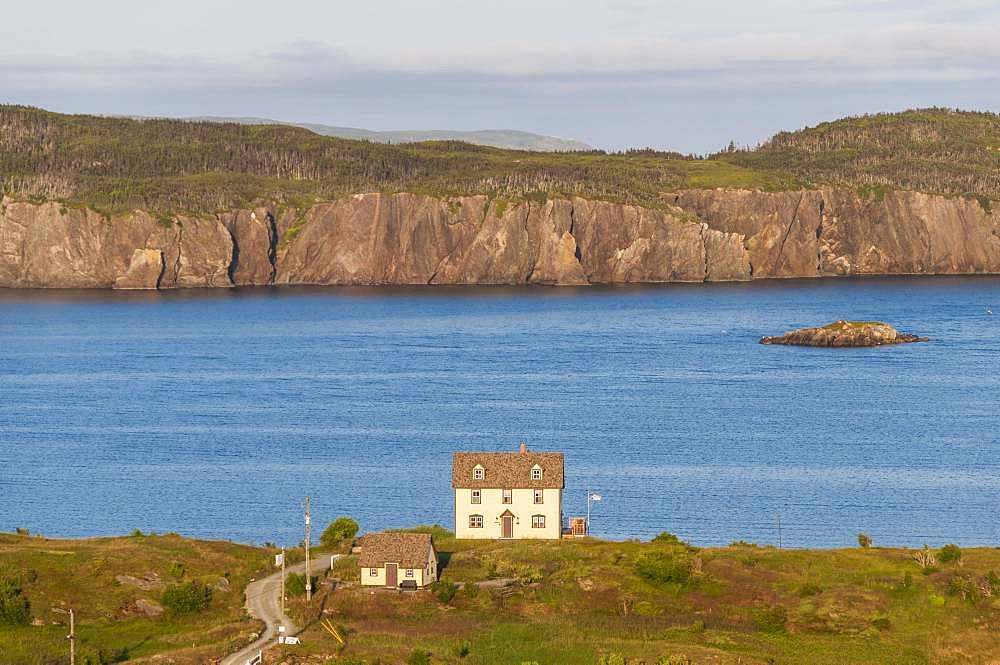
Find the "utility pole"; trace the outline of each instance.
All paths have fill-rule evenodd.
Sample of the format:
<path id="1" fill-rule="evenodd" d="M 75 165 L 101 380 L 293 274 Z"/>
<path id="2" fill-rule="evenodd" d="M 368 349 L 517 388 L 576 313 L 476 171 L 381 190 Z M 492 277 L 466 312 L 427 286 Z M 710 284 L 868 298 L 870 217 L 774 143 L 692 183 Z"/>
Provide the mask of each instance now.
<path id="1" fill-rule="evenodd" d="M 69 615 L 70 627 L 70 632 L 66 639 L 68 639 L 70 643 L 70 665 L 75 665 L 75 645 L 76 637 L 75 632 L 74 609 L 65 610 L 60 608 L 53 608 L 53 611 L 60 613 Z"/>
<path id="2" fill-rule="evenodd" d="M 282 546 L 281 557 L 281 612 L 282 622 L 285 615 L 285 579 L 286 575 L 285 570 L 285 548 Z"/>
<path id="3" fill-rule="evenodd" d="M 305 584 L 306 598 L 307 602 L 311 602 L 311 593 L 312 589 L 311 580 L 310 557 L 310 531 L 311 527 L 310 512 L 310 498 L 306 495 L 305 504 L 305 561 L 306 565 L 305 578 Z"/>

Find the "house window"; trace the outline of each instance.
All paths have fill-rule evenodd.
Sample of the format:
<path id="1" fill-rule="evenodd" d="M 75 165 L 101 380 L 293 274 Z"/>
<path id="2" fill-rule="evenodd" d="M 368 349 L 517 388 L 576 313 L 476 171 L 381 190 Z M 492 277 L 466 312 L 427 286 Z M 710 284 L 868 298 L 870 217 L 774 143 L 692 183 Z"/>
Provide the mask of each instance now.
<path id="1" fill-rule="evenodd" d="M 544 504 L 544 494 L 543 490 L 537 489 L 533 491 L 534 504 Z"/>
<path id="2" fill-rule="evenodd" d="M 471 495 L 471 504 L 481 504 L 481 490 L 472 490 Z"/>
<path id="3" fill-rule="evenodd" d="M 538 481 L 542 480 L 542 468 L 536 467 L 531 469 L 531 476 L 532 480 Z"/>
<path id="4" fill-rule="evenodd" d="M 485 475 L 485 470 L 481 467 L 478 466 L 473 469 L 473 480 L 483 480 Z"/>
<path id="5" fill-rule="evenodd" d="M 503 490 L 502 501 L 503 504 L 512 504 L 512 490 L 508 489 Z"/>
<path id="6" fill-rule="evenodd" d="M 470 515 L 469 520 L 469 528 L 483 528 L 483 515 Z"/>
<path id="7" fill-rule="evenodd" d="M 545 515 L 532 515 L 532 528 L 545 528 Z"/>
<path id="8" fill-rule="evenodd" d="M 407 569 L 405 573 L 405 577 L 409 578 L 413 578 L 414 577 L 414 573 L 413 569 Z"/>
<path id="9" fill-rule="evenodd" d="M 377 577 L 378 575 L 378 569 L 376 568 L 370 568 L 370 573 L 369 573 L 371 577 Z"/>

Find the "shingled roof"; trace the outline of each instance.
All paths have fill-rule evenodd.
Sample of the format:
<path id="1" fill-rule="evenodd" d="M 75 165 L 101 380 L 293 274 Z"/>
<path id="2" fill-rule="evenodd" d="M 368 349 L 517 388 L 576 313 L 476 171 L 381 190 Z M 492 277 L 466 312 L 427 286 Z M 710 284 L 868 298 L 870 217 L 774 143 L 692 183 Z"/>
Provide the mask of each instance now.
<path id="1" fill-rule="evenodd" d="M 472 452 L 458 452 L 453 454 L 452 483 L 453 488 L 463 488 L 480 489 L 489 488 L 498 489 L 564 489 L 564 457 L 562 453 L 548 452 L 531 452 L 522 446 L 522 451 L 507 453 Z M 485 471 L 483 480 L 476 480 L 473 476 L 473 469 L 479 464 Z M 537 465 L 542 469 L 542 480 L 532 480 L 531 469 Z"/>
<path id="2" fill-rule="evenodd" d="M 383 532 L 366 534 L 359 540 L 358 544 L 361 548 L 359 559 L 359 566 L 367 568 L 381 568 L 386 563 L 397 563 L 404 568 L 424 568 L 429 560 L 429 550 L 433 545 L 431 534 L 424 533 L 413 533 Z"/>

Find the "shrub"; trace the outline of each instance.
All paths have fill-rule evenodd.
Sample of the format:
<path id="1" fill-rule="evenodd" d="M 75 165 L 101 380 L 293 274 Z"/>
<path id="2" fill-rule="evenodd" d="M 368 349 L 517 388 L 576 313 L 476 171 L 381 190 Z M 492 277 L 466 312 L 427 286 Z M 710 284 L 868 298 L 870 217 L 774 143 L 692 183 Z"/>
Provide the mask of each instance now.
<path id="1" fill-rule="evenodd" d="M 947 544 L 938 551 L 937 560 L 941 563 L 945 563 L 956 562 L 960 560 L 962 556 L 962 550 L 958 545 L 952 544 Z"/>
<path id="2" fill-rule="evenodd" d="M 457 645 L 454 650 L 456 657 L 460 658 L 464 658 L 468 656 L 471 652 L 471 643 L 467 640 L 462 642 Z"/>
<path id="3" fill-rule="evenodd" d="M 692 661 L 684 654 L 674 654 L 659 658 L 657 661 L 656 665 L 691 665 Z"/>
<path id="4" fill-rule="evenodd" d="M 12 577 L 1 577 L 0 582 L 0 625 L 27 625 L 30 620 L 30 603 L 23 594 L 19 579 Z"/>
<path id="5" fill-rule="evenodd" d="M 664 531 L 653 538 L 651 542 L 655 544 L 668 545 L 681 545 L 685 544 L 674 534 Z"/>
<path id="6" fill-rule="evenodd" d="M 913 557 L 918 564 L 924 569 L 925 573 L 933 568 L 938 561 L 927 545 L 925 544 L 922 550 L 919 550 L 913 553 Z"/>
<path id="7" fill-rule="evenodd" d="M 207 608 L 212 600 L 212 587 L 197 581 L 191 581 L 186 583 L 172 585 L 166 588 L 161 597 L 161 601 L 165 607 L 179 614 L 187 614 L 199 612 Z"/>
<path id="8" fill-rule="evenodd" d="M 342 516 L 330 523 L 320 536 L 320 541 L 323 546 L 329 548 L 334 547 L 344 540 L 354 538 L 359 529 L 358 523 L 350 517 Z"/>
<path id="9" fill-rule="evenodd" d="M 666 583 L 672 583 L 683 584 L 688 582 L 691 576 L 692 564 L 689 556 L 663 551 L 653 551 L 644 553 L 637 558 L 634 565 L 636 573 L 648 582 L 661 584 Z"/>
<path id="10" fill-rule="evenodd" d="M 871 536 L 865 533 L 859 533 L 857 537 L 859 546 L 865 549 L 867 549 L 871 547 L 873 543 Z"/>
<path id="11" fill-rule="evenodd" d="M 627 665 L 627 661 L 623 655 L 618 653 L 611 653 L 601 657 L 598 665 Z"/>
<path id="12" fill-rule="evenodd" d="M 888 630 L 891 624 L 890 620 L 888 616 L 884 614 L 877 614 L 872 617 L 871 622 L 872 626 L 880 630 Z"/>
<path id="13" fill-rule="evenodd" d="M 802 597 L 810 597 L 822 593 L 823 589 L 817 584 L 813 582 L 807 582 L 800 587 L 797 594 Z"/>
<path id="14" fill-rule="evenodd" d="M 184 565 L 177 561 L 172 561 L 168 568 L 168 572 L 171 576 L 179 579 L 183 577 L 185 573 L 185 569 Z"/>
<path id="15" fill-rule="evenodd" d="M 771 605 L 757 609 L 754 613 L 753 619 L 756 629 L 761 632 L 773 634 L 784 632 L 787 622 L 787 611 L 783 606 L 777 605 Z"/>
<path id="16" fill-rule="evenodd" d="M 131 536 L 131 537 L 136 538 L 140 538 L 144 536 L 143 532 L 139 529 L 137 528 L 132 531 Z"/>
<path id="17" fill-rule="evenodd" d="M 305 587 L 306 580 L 305 575 L 301 574 L 291 573 L 286 577 L 286 591 L 288 595 L 294 597 L 304 595 L 306 590 Z M 318 576 L 312 576 L 311 580 L 313 592 L 318 588 Z"/>
<path id="18" fill-rule="evenodd" d="M 477 598 L 481 592 L 480 588 L 477 584 L 470 582 L 466 582 L 462 588 L 462 592 L 465 597 L 471 599 Z"/>
<path id="19" fill-rule="evenodd" d="M 413 650 L 407 660 L 407 665 L 430 665 L 430 655 L 427 651 L 419 650 Z"/>
<path id="20" fill-rule="evenodd" d="M 457 592 L 457 585 L 449 581 L 437 581 L 432 586 L 432 590 L 433 592 L 440 602 L 447 604 L 452 601 Z"/>

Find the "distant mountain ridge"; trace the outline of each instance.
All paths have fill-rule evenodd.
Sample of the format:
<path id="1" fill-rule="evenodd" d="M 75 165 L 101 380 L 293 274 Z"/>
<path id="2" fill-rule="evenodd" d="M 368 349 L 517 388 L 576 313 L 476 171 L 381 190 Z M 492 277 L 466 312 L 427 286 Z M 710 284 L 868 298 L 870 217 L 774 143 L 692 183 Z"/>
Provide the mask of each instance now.
<path id="1" fill-rule="evenodd" d="M 230 117 L 204 116 L 183 119 L 198 122 L 226 122 L 250 125 L 282 125 L 300 127 L 321 135 L 356 140 L 367 140 L 380 143 L 407 143 L 452 140 L 505 149 L 554 152 L 589 151 L 595 149 L 584 142 L 511 129 L 489 129 L 468 131 L 454 130 L 400 130 L 378 131 L 313 123 L 294 123 L 254 117 Z"/>

